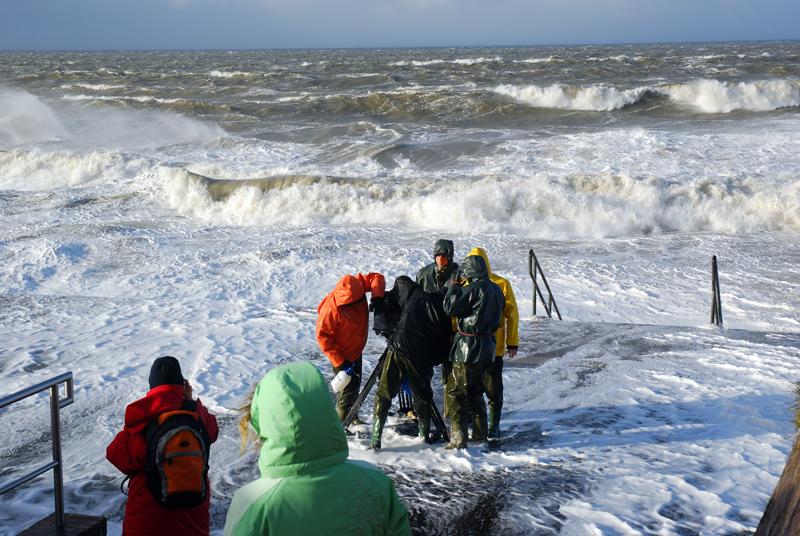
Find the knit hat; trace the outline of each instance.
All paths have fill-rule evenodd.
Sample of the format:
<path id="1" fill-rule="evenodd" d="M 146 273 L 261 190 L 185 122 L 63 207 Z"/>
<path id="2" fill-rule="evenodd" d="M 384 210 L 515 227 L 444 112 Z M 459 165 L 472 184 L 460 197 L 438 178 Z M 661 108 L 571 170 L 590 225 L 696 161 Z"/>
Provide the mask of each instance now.
<path id="1" fill-rule="evenodd" d="M 149 383 L 150 389 L 166 384 L 182 385 L 184 381 L 181 371 L 180 365 L 177 359 L 171 356 L 163 356 L 156 359 L 152 364 L 149 377 Z"/>

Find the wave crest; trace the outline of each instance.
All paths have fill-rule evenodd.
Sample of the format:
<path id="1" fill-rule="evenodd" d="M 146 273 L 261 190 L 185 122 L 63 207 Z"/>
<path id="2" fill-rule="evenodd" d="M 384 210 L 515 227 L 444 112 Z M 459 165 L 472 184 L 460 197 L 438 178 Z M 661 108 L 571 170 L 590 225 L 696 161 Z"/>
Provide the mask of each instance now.
<path id="1" fill-rule="evenodd" d="M 705 113 L 727 113 L 738 110 L 753 111 L 770 111 L 783 108 L 800 106 L 800 81 L 794 80 L 771 80 L 747 82 L 723 82 L 711 79 L 700 79 L 684 84 L 675 84 L 667 86 L 664 90 L 671 100 L 684 104 L 688 104 Z"/>
<path id="2" fill-rule="evenodd" d="M 677 104 L 690 106 L 701 113 L 727 113 L 739 110 L 758 112 L 771 111 L 782 108 L 800 106 L 800 80 L 769 80 L 733 83 L 710 79 L 699 79 L 690 82 L 625 89 L 619 89 L 605 85 L 573 86 L 558 84 L 547 86 L 528 85 L 524 86 L 502 85 L 495 87 L 495 92 L 532 107 L 590 111 L 611 111 L 637 104 L 649 95 L 660 95 Z"/>
<path id="3" fill-rule="evenodd" d="M 620 90 L 606 85 L 597 85 L 582 87 L 555 84 L 548 86 L 529 85 L 525 86 L 503 85 L 497 86 L 494 91 L 499 94 L 510 97 L 519 102 L 540 108 L 550 108 L 591 111 L 609 111 L 619 109 L 637 102 L 646 92 L 648 88 L 640 88 L 625 90 Z"/>
<path id="4" fill-rule="evenodd" d="M 600 174 L 539 175 L 512 179 L 490 176 L 481 179 L 434 182 L 425 179 L 376 181 L 338 177 L 311 176 L 277 177 L 252 181 L 216 181 L 185 172 L 172 174 L 165 184 L 167 203 L 179 213 L 210 222 L 237 225 L 289 225 L 330 224 L 428 229 L 447 229 L 452 232 L 513 233 L 523 236 L 569 239 L 619 237 L 674 231 L 706 231 L 730 234 L 769 231 L 800 232 L 800 179 L 783 179 L 775 184 L 751 178 L 710 180 L 702 179 L 679 183 L 655 178 L 639 178 L 628 175 Z M 226 189 L 224 197 L 213 195 L 216 186 Z"/>

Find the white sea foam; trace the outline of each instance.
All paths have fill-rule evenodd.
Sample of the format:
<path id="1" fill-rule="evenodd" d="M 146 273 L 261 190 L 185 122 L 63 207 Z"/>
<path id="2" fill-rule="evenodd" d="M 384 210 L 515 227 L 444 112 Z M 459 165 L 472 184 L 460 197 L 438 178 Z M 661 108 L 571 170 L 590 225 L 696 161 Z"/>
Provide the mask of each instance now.
<path id="1" fill-rule="evenodd" d="M 451 60 L 438 59 L 426 60 L 403 60 L 389 63 L 390 66 L 428 66 L 446 63 L 458 65 L 466 65 L 470 66 L 484 63 L 503 62 L 503 58 L 499 56 L 493 57 L 463 58 L 459 58 Z"/>
<path id="2" fill-rule="evenodd" d="M 91 90 L 96 91 L 105 91 L 119 89 L 124 89 L 128 86 L 112 84 L 100 84 L 78 83 L 73 84 L 65 84 L 60 87 L 64 89 L 78 88 Z"/>
<path id="3" fill-rule="evenodd" d="M 703 112 L 710 113 L 728 113 L 736 110 L 759 111 L 769 111 L 781 108 L 800 106 L 800 80 L 769 80 L 746 82 L 725 82 L 709 79 L 702 79 L 683 84 L 672 84 L 662 90 L 671 98 L 677 102 L 690 105 Z"/>
<path id="4" fill-rule="evenodd" d="M 139 159 L 132 159 L 116 152 L 92 152 L 84 154 L 65 152 L 46 152 L 35 150 L 14 149 L 10 151 L 0 151 L 0 190 L 7 189 L 25 191 L 46 190 L 65 187 L 74 187 L 97 181 L 119 184 L 144 172 L 155 164 Z"/>
<path id="5" fill-rule="evenodd" d="M 522 60 L 513 60 L 513 63 L 526 63 L 531 64 L 548 63 L 552 63 L 558 60 L 553 55 L 546 57 L 529 58 Z"/>
<path id="6" fill-rule="evenodd" d="M 439 64 L 446 63 L 446 61 L 441 59 L 436 59 L 432 60 L 405 60 L 393 62 L 389 63 L 390 66 L 426 66 Z"/>
<path id="7" fill-rule="evenodd" d="M 90 95 L 78 94 L 76 95 L 65 95 L 61 98 L 65 100 L 84 101 L 82 100 L 101 101 L 111 101 L 148 103 L 171 104 L 187 103 L 191 102 L 183 99 L 145 96 L 118 96 L 96 95 Z"/>
<path id="8" fill-rule="evenodd" d="M 620 89 L 606 85 L 573 86 L 554 84 L 548 86 L 528 85 L 501 85 L 494 88 L 495 92 L 534 107 L 594 111 L 605 111 L 616 110 L 636 103 L 648 92 L 664 95 L 676 103 L 690 106 L 698 111 L 706 113 L 726 113 L 738 110 L 755 111 L 770 111 L 782 108 L 800 106 L 800 80 L 769 80 L 733 83 L 710 79 L 701 79 L 685 83 L 678 83 L 628 89 Z"/>
<path id="9" fill-rule="evenodd" d="M 456 59 L 451 62 L 455 64 L 466 65 L 473 65 L 485 63 L 491 63 L 502 62 L 503 58 L 499 56 L 493 57 L 464 58 Z"/>
<path id="10" fill-rule="evenodd" d="M 208 222 L 238 225 L 288 225 L 300 226 L 331 222 L 339 224 L 391 226 L 483 233 L 500 232 L 549 238 L 620 237 L 679 230 L 684 231 L 730 233 L 769 231 L 800 232 L 800 179 L 787 178 L 776 185 L 748 178 L 727 181 L 699 180 L 677 184 L 652 178 L 639 179 L 624 175 L 600 174 L 596 175 L 534 176 L 527 179 L 503 180 L 491 177 L 475 182 L 440 182 L 441 187 L 432 187 L 424 178 L 406 181 L 335 183 L 305 184 L 264 192 L 252 187 L 242 187 L 224 201 L 213 201 L 203 186 L 189 177 L 169 171 L 164 185 L 168 204 L 180 213 Z"/>
<path id="11" fill-rule="evenodd" d="M 222 78 L 226 79 L 235 78 L 245 78 L 255 76 L 257 75 L 257 73 L 238 71 L 228 71 L 212 70 L 208 72 L 209 76 L 216 78 Z"/>
<path id="12" fill-rule="evenodd" d="M 621 90 L 605 85 L 596 85 L 581 87 L 567 86 L 560 84 L 554 84 L 549 86 L 525 85 L 527 86 L 505 85 L 498 86 L 493 90 L 498 93 L 512 98 L 520 102 L 534 107 L 594 111 L 606 111 L 619 109 L 637 102 L 647 89 L 641 88 Z"/>

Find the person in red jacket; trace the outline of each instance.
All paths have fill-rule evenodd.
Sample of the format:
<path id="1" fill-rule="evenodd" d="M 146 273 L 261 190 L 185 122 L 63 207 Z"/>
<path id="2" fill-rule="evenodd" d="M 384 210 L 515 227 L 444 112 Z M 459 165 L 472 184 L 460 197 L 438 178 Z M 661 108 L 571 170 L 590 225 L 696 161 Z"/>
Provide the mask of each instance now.
<path id="1" fill-rule="evenodd" d="M 179 509 L 168 509 L 157 502 L 148 487 L 144 471 L 147 445 L 144 435 L 146 426 L 162 413 L 194 406 L 193 410 L 197 413 L 211 443 L 218 438 L 218 426 L 215 416 L 209 413 L 199 399 L 192 400 L 192 386 L 183 378 L 178 360 L 170 355 L 156 358 L 151 368 L 149 379 L 150 389 L 144 397 L 128 405 L 125 411 L 125 426 L 107 447 L 106 458 L 123 473 L 130 477 L 128 496 L 123 523 L 123 536 L 138 536 L 163 535 L 167 536 L 208 535 L 210 530 L 210 491 L 204 503 L 198 506 Z"/>
<path id="2" fill-rule="evenodd" d="M 368 333 L 369 311 L 366 299 L 366 292 L 371 293 L 371 306 L 377 310 L 382 309 L 385 290 L 385 277 L 379 273 L 358 274 L 354 275 L 347 274 L 341 278 L 334 289 L 319 303 L 316 330 L 317 340 L 321 349 L 333 366 L 334 374 L 350 369 L 352 379 L 337 396 L 336 412 L 342 422 L 358 396 L 361 381 L 362 359 L 362 352 L 366 344 Z"/>

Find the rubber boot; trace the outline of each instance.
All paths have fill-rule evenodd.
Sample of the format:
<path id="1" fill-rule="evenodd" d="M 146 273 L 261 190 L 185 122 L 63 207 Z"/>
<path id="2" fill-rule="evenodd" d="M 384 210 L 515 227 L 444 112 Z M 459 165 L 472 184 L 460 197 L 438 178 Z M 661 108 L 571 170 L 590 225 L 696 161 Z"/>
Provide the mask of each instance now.
<path id="1" fill-rule="evenodd" d="M 498 438 L 500 435 L 499 427 L 501 411 L 501 405 L 491 404 L 489 406 L 488 429 L 488 438 Z"/>
<path id="2" fill-rule="evenodd" d="M 462 449 L 467 447 L 466 435 L 464 431 L 465 427 L 453 420 L 451 423 L 450 439 L 450 443 L 443 448 L 450 450 L 453 449 Z"/>
<path id="3" fill-rule="evenodd" d="M 375 416 L 372 426 L 372 431 L 369 449 L 380 451 L 382 447 L 381 442 L 382 433 L 386 419 L 386 416 L 381 417 L 379 416 Z"/>
<path id="4" fill-rule="evenodd" d="M 431 443 L 430 439 L 431 407 L 415 398 L 414 401 L 414 407 L 413 409 L 417 416 L 418 432 L 419 437 L 423 439 L 427 443 Z"/>
<path id="5" fill-rule="evenodd" d="M 478 411 L 473 417 L 473 428 L 471 440 L 476 441 L 485 441 L 487 438 L 487 431 L 488 427 L 487 422 L 487 417 L 485 412 Z"/>

